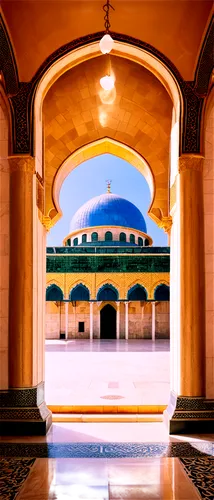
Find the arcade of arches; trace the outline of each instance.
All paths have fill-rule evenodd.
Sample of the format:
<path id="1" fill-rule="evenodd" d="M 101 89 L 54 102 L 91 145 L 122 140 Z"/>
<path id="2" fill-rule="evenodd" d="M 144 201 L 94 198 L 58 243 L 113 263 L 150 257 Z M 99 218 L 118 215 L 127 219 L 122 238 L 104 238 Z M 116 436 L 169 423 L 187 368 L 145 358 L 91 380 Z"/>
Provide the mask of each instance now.
<path id="1" fill-rule="evenodd" d="M 109 146 L 112 153 L 125 158 L 137 167 L 147 179 L 151 193 L 151 205 L 147 214 L 168 233 L 170 246 L 171 399 L 164 416 L 170 433 L 202 431 L 207 433 L 214 424 L 214 280 L 213 265 L 214 245 L 213 220 L 214 214 L 213 113 L 212 40 L 211 1 L 164 2 L 149 2 L 129 2 L 128 14 L 125 2 L 115 1 L 114 44 L 111 61 L 115 77 L 115 93 L 107 96 L 100 92 L 99 80 L 105 69 L 105 58 L 100 56 L 98 43 L 101 37 L 99 16 L 92 14 L 102 8 L 101 2 L 87 2 L 87 8 L 83 7 L 84 2 L 66 2 L 66 17 L 63 8 L 64 2 L 44 2 L 44 13 L 40 13 L 40 2 L 10 2 L 3 0 L 2 5 L 0 57 L 0 158 L 1 254 L 0 355 L 1 385 L 0 389 L 2 430 L 6 433 L 46 433 L 51 424 L 52 416 L 44 401 L 44 337 L 46 276 L 45 259 L 46 233 L 60 217 L 58 196 L 62 179 L 85 159 L 105 153 Z M 109 300 L 108 308 L 117 331 L 117 318 Z M 56 29 L 49 34 L 45 24 L 49 18 Z M 36 35 L 32 25 L 35 16 L 38 21 Z M 25 30 L 20 29 L 23 14 L 25 21 Z M 83 17 L 81 24 L 75 21 L 78 15 Z M 186 18 L 191 21 L 187 31 Z M 104 308 L 101 312 L 101 323 L 105 312 Z M 146 9 L 151 9 L 149 17 Z"/>

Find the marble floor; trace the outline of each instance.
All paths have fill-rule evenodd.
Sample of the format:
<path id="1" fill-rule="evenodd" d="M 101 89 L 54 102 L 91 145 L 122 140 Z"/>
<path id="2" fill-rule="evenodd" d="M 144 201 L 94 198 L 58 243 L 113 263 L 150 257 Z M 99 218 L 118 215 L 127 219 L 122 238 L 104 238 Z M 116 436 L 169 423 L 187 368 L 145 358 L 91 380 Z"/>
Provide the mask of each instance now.
<path id="1" fill-rule="evenodd" d="M 95 406 L 100 405 L 104 406 L 121 405 L 125 406 L 130 405 L 167 405 L 169 397 L 169 365 L 170 361 L 169 340 L 158 340 L 154 342 L 149 340 L 111 341 L 67 340 L 52 341 L 46 341 L 46 352 L 45 356 L 46 366 L 46 401 L 48 405 L 56 405 Z"/>
<path id="2" fill-rule="evenodd" d="M 143 500 L 162 499 L 171 500 L 214 500 L 214 435 L 177 436 L 169 436 L 163 424 L 158 423 L 138 424 L 61 424 L 54 424 L 47 435 L 42 437 L 0 437 L 0 500 Z"/>

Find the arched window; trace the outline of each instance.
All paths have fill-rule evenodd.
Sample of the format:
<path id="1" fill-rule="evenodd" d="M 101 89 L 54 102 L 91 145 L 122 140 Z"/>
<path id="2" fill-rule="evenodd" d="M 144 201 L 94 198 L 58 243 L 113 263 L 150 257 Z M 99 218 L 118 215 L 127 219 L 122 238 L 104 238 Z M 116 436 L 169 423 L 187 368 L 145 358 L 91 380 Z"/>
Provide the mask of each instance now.
<path id="1" fill-rule="evenodd" d="M 118 291 L 110 284 L 106 284 L 99 290 L 97 296 L 97 300 L 102 301 L 114 301 L 118 300 Z"/>
<path id="2" fill-rule="evenodd" d="M 135 244 L 135 235 L 134 234 L 130 234 L 130 243 Z"/>
<path id="3" fill-rule="evenodd" d="M 123 232 L 121 232 L 119 238 L 120 242 L 126 242 L 126 234 Z"/>
<path id="4" fill-rule="evenodd" d="M 144 287 L 138 284 L 135 284 L 128 292 L 128 297 L 127 295 L 128 300 L 133 301 L 146 301 L 147 299 L 147 293 Z"/>
<path id="5" fill-rule="evenodd" d="M 71 246 L 71 240 L 70 237 L 67 241 L 67 246 Z"/>
<path id="6" fill-rule="evenodd" d="M 98 233 L 97 232 L 93 232 L 91 236 L 91 241 L 94 242 L 98 241 Z"/>
<path id="7" fill-rule="evenodd" d="M 62 291 L 57 285 L 53 284 L 46 289 L 46 301 L 63 301 L 63 293 Z"/>
<path id="8" fill-rule="evenodd" d="M 69 301 L 88 301 L 90 298 L 90 296 L 88 288 L 82 284 L 79 284 L 73 288 L 70 293 L 69 299 L 71 300 Z"/>
<path id="9" fill-rule="evenodd" d="M 139 246 L 143 246 L 143 239 L 140 237 L 138 237 L 138 244 Z"/>
<path id="10" fill-rule="evenodd" d="M 105 241 L 112 241 L 112 232 L 108 231 L 105 233 Z"/>
<path id="11" fill-rule="evenodd" d="M 160 284 L 155 290 L 155 292 L 154 296 L 155 300 L 160 301 L 169 301 L 170 299 L 170 287 L 164 284 Z"/>
<path id="12" fill-rule="evenodd" d="M 74 238 L 73 242 L 73 246 L 77 246 L 78 244 L 78 238 Z"/>
<path id="13" fill-rule="evenodd" d="M 149 244 L 150 244 L 148 239 L 146 237 L 145 242 L 145 246 L 149 246 Z"/>
<path id="14" fill-rule="evenodd" d="M 82 237 L 82 243 L 86 243 L 87 241 L 87 234 L 83 234 Z"/>

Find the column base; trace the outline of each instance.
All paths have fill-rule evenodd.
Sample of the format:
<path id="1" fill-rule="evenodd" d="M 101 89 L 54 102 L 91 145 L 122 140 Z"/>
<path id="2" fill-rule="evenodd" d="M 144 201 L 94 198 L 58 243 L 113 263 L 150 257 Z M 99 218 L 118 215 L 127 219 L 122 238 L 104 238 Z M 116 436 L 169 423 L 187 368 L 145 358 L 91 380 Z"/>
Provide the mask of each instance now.
<path id="1" fill-rule="evenodd" d="M 177 396 L 175 392 L 172 391 L 170 395 L 170 400 L 167 408 L 164 412 L 164 422 L 168 428 L 169 434 L 180 434 L 213 433 L 214 425 L 214 400 L 207 400 L 203 397 L 189 397 Z"/>
<path id="2" fill-rule="evenodd" d="M 0 391 L 0 435 L 45 435 L 48 431 L 52 423 L 52 413 L 48 409 L 44 400 L 44 384 L 42 381 L 37 387 L 22 389 L 10 389 L 7 391 Z"/>

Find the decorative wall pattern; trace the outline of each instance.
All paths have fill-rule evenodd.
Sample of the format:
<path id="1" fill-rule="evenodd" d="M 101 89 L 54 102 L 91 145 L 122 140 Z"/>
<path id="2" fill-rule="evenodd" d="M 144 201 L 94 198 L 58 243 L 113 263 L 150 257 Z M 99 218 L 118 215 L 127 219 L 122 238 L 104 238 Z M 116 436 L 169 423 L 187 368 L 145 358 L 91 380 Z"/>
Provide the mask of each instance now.
<path id="1" fill-rule="evenodd" d="M 34 76 L 30 82 L 20 83 L 18 92 L 18 81 L 15 60 L 7 31 L 1 17 L 1 27 L 0 36 L 3 57 L 0 63 L 0 68 L 3 72 L 8 94 L 11 93 L 17 94 L 17 99 L 11 99 L 11 103 L 14 110 L 13 119 L 14 140 L 13 153 L 28 153 L 32 152 L 31 136 L 31 129 L 32 125 L 31 116 L 34 89 L 44 73 L 54 62 L 64 55 L 88 43 L 99 40 L 103 34 L 103 32 L 88 35 L 72 41 L 58 49 L 47 58 Z M 213 21 L 211 20 L 201 51 L 199 58 L 196 75 L 195 82 L 184 82 L 181 76 L 176 68 L 166 56 L 149 44 L 126 35 L 112 32 L 112 36 L 116 40 L 128 43 L 147 51 L 154 55 L 168 67 L 179 83 L 184 100 L 183 142 L 183 152 L 200 152 L 200 127 L 201 109 L 203 100 L 197 94 L 205 94 L 207 91 L 209 80 L 213 65 L 212 57 L 213 35 Z"/>
<path id="2" fill-rule="evenodd" d="M 135 272 L 144 273 L 170 272 L 170 260 L 169 256 L 142 256 L 136 256 L 134 255 L 129 257 L 120 255 L 114 256 L 115 255 L 101 256 L 80 256 L 66 256 L 66 258 L 62 256 L 51 256 L 47 255 L 46 263 L 46 269 L 47 273 L 101 273 L 106 272 L 110 273 L 121 272 Z"/>
<path id="3" fill-rule="evenodd" d="M 142 285 L 146 290 L 148 294 L 148 299 L 150 300 L 154 299 L 154 294 L 156 287 L 160 284 L 164 284 L 169 285 L 170 281 L 169 272 L 164 273 L 145 273 L 141 274 L 137 273 L 114 273 L 113 276 L 108 272 L 96 274 L 88 273 L 83 274 L 75 273 L 65 274 L 51 273 L 47 273 L 46 278 L 46 285 L 47 287 L 54 283 L 62 289 L 63 293 L 64 299 L 68 299 L 70 292 L 76 285 L 81 283 L 89 289 L 91 299 L 95 300 L 99 289 L 105 284 L 110 284 L 118 290 L 119 294 L 119 298 L 124 300 L 127 298 L 128 290 L 137 284 Z"/>

